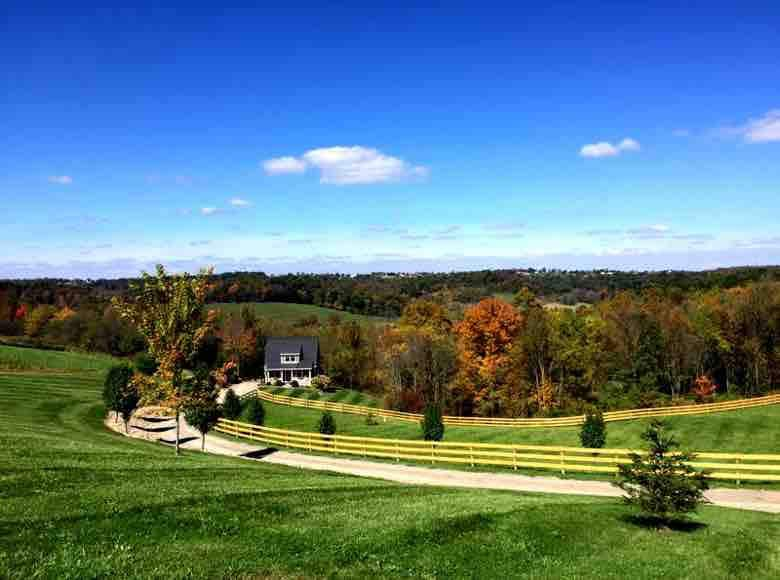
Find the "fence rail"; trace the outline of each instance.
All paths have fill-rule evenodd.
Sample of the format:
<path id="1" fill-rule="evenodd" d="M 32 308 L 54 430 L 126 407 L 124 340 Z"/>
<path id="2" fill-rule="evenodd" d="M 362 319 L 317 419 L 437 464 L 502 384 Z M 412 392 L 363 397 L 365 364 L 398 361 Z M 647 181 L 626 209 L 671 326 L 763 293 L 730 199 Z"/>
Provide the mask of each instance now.
<path id="1" fill-rule="evenodd" d="M 215 431 L 264 443 L 309 451 L 386 459 L 477 466 L 496 466 L 516 469 L 532 469 L 556 471 L 563 475 L 569 472 L 616 474 L 620 464 L 630 463 L 630 454 L 643 452 L 629 449 L 589 449 L 577 447 L 428 441 L 361 437 L 337 435 L 330 436 L 312 432 L 303 432 L 256 426 L 242 422 L 220 419 Z M 689 463 L 693 468 L 705 470 L 707 478 L 720 480 L 747 481 L 780 481 L 780 455 L 769 454 L 715 453 L 704 452 L 695 454 L 695 460 Z"/>
<path id="2" fill-rule="evenodd" d="M 675 406 L 604 412 L 604 420 L 608 422 L 630 420 L 643 418 L 706 414 L 780 404 L 780 394 L 772 394 L 767 396 L 714 403 Z M 242 398 L 255 397 L 272 403 L 290 406 L 361 415 L 373 415 L 377 417 L 418 423 L 423 417 L 419 414 L 327 401 L 314 400 L 271 394 L 259 388 L 245 394 Z M 584 422 L 584 415 L 556 418 L 496 418 L 474 417 L 444 416 L 443 421 L 446 425 L 463 426 L 537 427 L 555 427 L 578 426 Z"/>

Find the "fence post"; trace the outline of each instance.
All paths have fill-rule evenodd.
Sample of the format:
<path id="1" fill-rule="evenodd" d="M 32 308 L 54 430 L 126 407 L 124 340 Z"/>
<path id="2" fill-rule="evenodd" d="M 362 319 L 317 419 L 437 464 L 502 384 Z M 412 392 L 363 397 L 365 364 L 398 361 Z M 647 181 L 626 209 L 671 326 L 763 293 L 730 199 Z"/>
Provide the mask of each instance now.
<path id="1" fill-rule="evenodd" d="M 474 467 L 473 447 L 473 446 L 470 445 L 469 447 L 470 455 L 470 461 L 471 467 Z"/>
<path id="2" fill-rule="evenodd" d="M 517 448 L 515 447 L 513 447 L 513 468 L 516 472 L 517 468 Z"/>
<path id="3" fill-rule="evenodd" d="M 400 462 L 400 454 L 399 445 L 398 441 L 395 442 L 396 454 L 396 462 Z"/>
<path id="4" fill-rule="evenodd" d="M 737 472 L 737 478 L 736 483 L 739 487 L 741 485 L 740 474 L 740 472 L 737 468 L 736 474 Z M 740 463 L 740 458 L 739 455 L 736 459 L 736 463 L 738 467 Z"/>
<path id="5" fill-rule="evenodd" d="M 431 463 L 432 465 L 435 464 L 435 443 L 432 439 L 431 441 Z"/>
<path id="6" fill-rule="evenodd" d="M 564 478 L 566 474 L 565 469 L 565 457 L 564 452 L 562 449 L 560 452 L 560 468 L 561 474 Z"/>

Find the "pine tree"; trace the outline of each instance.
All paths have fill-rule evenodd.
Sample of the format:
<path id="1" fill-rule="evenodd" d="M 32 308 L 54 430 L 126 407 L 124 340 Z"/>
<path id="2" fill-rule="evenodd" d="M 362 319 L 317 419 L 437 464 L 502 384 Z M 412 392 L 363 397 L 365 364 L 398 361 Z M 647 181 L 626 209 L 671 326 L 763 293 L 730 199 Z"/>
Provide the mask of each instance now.
<path id="1" fill-rule="evenodd" d="M 615 484 L 626 493 L 625 500 L 627 504 L 637 507 L 644 514 L 666 525 L 675 520 L 685 519 L 688 513 L 696 511 L 700 504 L 705 503 L 704 493 L 709 487 L 703 472 L 697 471 L 687 463 L 696 457 L 689 453 L 672 451 L 679 446 L 674 438 L 666 432 L 666 426 L 662 421 L 654 420 L 641 437 L 648 443 L 647 455 L 631 454 L 631 463 L 619 466 L 620 480 Z"/>

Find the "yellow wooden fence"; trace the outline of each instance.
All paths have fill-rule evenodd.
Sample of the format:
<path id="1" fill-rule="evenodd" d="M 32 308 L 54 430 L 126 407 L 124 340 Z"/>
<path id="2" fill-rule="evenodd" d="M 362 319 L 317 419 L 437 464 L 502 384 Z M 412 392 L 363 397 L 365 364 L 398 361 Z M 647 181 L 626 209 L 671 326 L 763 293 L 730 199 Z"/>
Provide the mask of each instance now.
<path id="1" fill-rule="evenodd" d="M 463 464 L 473 466 L 496 466 L 516 469 L 533 469 L 554 471 L 564 475 L 568 472 L 615 474 L 619 464 L 630 463 L 630 453 L 643 453 L 627 449 L 590 449 L 573 447 L 480 443 L 438 442 L 334 435 L 330 436 L 312 432 L 303 432 L 256 426 L 242 422 L 220 419 L 215 431 L 268 444 L 315 452 L 352 456 L 423 462 L 433 464 Z M 780 481 L 780 455 L 765 454 L 717 453 L 698 453 L 690 465 L 699 470 L 705 470 L 707 477 L 712 479 L 742 481 Z"/>
<path id="2" fill-rule="evenodd" d="M 706 404 L 697 404 L 604 412 L 604 419 L 608 422 L 629 420 L 642 418 L 705 414 L 780 404 L 780 394 L 772 394 L 767 396 Z M 361 415 L 372 415 L 386 419 L 393 419 L 411 422 L 419 422 L 424 418 L 420 414 L 404 412 L 336 402 L 315 400 L 272 394 L 260 388 L 246 394 L 241 398 L 256 397 L 272 403 L 290 406 Z M 561 427 L 581 425 L 584 420 L 584 415 L 552 418 L 497 418 L 475 417 L 443 416 L 443 422 L 447 425 L 467 426 L 534 427 Z"/>

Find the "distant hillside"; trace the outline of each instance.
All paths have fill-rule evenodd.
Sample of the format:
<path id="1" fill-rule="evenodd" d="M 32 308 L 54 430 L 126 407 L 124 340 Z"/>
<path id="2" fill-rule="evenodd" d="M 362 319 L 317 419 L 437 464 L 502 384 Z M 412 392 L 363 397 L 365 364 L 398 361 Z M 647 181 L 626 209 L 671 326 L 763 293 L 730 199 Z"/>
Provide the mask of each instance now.
<path id="1" fill-rule="evenodd" d="M 336 316 L 345 321 L 355 321 L 370 324 L 387 322 L 391 319 L 381 317 L 357 314 L 308 304 L 282 303 L 277 302 L 255 302 L 251 303 L 220 303 L 212 305 L 218 307 L 225 312 L 239 312 L 242 307 L 251 306 L 259 317 L 288 322 L 293 322 L 314 316 L 322 323 L 326 323 L 331 317 Z"/>

